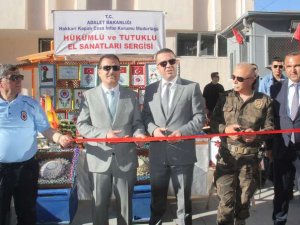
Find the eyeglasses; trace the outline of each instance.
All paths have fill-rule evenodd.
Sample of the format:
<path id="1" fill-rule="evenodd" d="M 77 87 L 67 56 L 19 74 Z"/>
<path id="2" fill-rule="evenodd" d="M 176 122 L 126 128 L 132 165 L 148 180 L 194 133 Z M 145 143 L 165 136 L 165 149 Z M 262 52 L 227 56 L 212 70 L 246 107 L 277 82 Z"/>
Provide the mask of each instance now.
<path id="1" fill-rule="evenodd" d="M 232 81 L 233 80 L 237 79 L 238 82 L 244 82 L 246 80 L 254 78 L 252 77 L 245 78 L 233 75 L 231 77 Z"/>
<path id="2" fill-rule="evenodd" d="M 110 71 L 112 68 L 114 72 L 115 71 L 119 71 L 120 70 L 120 66 L 118 65 L 114 65 L 112 66 L 101 66 L 103 67 L 100 66 L 99 68 L 104 70 L 105 71 Z"/>
<path id="3" fill-rule="evenodd" d="M 11 81 L 15 81 L 24 80 L 24 75 L 19 74 L 17 75 L 13 74 L 11 75 L 3 78 L 10 80 Z"/>
<path id="4" fill-rule="evenodd" d="M 169 59 L 171 60 L 163 61 L 157 64 L 160 65 L 162 67 L 166 67 L 169 62 L 170 65 L 174 65 L 176 63 L 176 59 Z"/>
<path id="5" fill-rule="evenodd" d="M 279 67 L 279 69 L 283 69 L 283 65 L 273 65 L 273 68 L 277 69 L 275 68 Z"/>

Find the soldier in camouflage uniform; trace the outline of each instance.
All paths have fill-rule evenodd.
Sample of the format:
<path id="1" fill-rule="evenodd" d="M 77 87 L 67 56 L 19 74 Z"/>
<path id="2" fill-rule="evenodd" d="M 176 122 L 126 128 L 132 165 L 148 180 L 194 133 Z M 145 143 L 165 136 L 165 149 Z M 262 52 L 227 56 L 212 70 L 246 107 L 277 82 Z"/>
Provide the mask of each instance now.
<path id="1" fill-rule="evenodd" d="M 236 135 L 221 138 L 221 146 L 217 158 L 217 164 L 214 178 L 217 189 L 217 193 L 220 199 L 217 217 L 217 221 L 219 225 L 245 225 L 245 220 L 249 215 L 250 201 L 257 187 L 258 169 L 259 162 L 258 155 L 258 151 L 261 144 L 268 135 L 248 135 Z M 273 118 L 272 101 L 268 96 L 262 93 L 256 92 L 253 89 L 255 82 L 256 75 L 252 65 L 246 63 L 242 63 L 237 65 L 232 76 L 233 90 L 227 91 L 221 94 L 213 113 L 211 124 L 211 128 L 214 133 L 233 133 L 241 131 L 250 132 L 262 130 L 270 130 L 274 129 Z"/>

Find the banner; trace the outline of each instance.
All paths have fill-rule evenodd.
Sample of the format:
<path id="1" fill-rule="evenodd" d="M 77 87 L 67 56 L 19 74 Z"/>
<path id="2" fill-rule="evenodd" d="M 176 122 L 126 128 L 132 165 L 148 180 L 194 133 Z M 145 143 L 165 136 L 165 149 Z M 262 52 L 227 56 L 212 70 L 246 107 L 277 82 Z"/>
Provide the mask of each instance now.
<path id="1" fill-rule="evenodd" d="M 163 12 L 153 11 L 103 11 L 53 11 L 54 25 L 54 55 L 92 54 L 153 54 L 165 46 L 165 37 L 164 16 Z"/>

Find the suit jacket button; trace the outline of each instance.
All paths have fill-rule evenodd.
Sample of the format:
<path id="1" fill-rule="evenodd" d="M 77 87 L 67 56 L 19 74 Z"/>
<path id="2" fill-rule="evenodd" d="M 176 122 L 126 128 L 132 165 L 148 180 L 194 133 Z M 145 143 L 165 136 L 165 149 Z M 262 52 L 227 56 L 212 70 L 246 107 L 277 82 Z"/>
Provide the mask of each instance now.
<path id="1" fill-rule="evenodd" d="M 112 155 L 114 156 L 115 154 L 113 151 Z"/>

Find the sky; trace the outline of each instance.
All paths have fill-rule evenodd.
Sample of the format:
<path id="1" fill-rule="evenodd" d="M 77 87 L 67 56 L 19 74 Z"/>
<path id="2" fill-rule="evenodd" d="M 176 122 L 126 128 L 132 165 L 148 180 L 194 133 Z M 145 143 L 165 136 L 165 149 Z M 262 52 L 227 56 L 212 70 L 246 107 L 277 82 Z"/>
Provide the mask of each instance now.
<path id="1" fill-rule="evenodd" d="M 296 11 L 300 11 L 300 0 L 255 0 L 255 11 Z"/>

